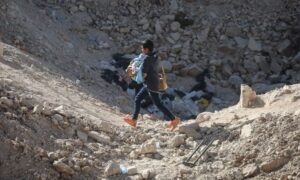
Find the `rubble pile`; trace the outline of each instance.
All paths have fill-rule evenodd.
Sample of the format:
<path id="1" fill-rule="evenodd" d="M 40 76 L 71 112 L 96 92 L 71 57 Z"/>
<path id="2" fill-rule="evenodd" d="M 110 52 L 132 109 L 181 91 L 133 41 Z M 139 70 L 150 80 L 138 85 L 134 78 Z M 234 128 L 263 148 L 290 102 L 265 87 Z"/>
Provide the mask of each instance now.
<path id="1" fill-rule="evenodd" d="M 149 38 L 153 39 L 161 52 L 161 58 L 171 79 L 177 76 L 189 76 L 194 77 L 208 68 L 212 75 L 212 81 L 225 87 L 233 87 L 238 89 L 241 83 L 259 86 L 280 83 L 292 83 L 299 82 L 299 62 L 292 59 L 299 51 L 299 21 L 298 1 L 286 1 L 282 0 L 270 1 L 226 1 L 222 0 L 200 2 L 196 1 L 174 0 L 168 2 L 143 0 L 113 1 L 48 1 L 62 7 L 72 14 L 87 12 L 92 20 L 91 25 L 107 33 L 115 41 L 117 46 L 123 49 L 123 53 L 139 53 L 139 41 Z"/>

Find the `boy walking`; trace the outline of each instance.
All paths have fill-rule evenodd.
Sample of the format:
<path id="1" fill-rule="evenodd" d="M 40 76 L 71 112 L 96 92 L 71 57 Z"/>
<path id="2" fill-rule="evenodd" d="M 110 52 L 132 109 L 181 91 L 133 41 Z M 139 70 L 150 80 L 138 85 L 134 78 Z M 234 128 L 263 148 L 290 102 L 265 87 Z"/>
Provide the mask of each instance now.
<path id="1" fill-rule="evenodd" d="M 125 116 L 124 121 L 128 123 L 130 125 L 136 127 L 139 112 L 140 112 L 141 101 L 149 95 L 154 103 L 160 111 L 161 111 L 169 118 L 166 120 L 170 121 L 169 128 L 171 128 L 171 130 L 174 130 L 177 126 L 180 121 L 180 118 L 174 116 L 162 103 L 159 98 L 159 64 L 158 59 L 154 57 L 154 55 L 153 51 L 154 45 L 152 41 L 151 40 L 147 40 L 142 43 L 142 52 L 147 56 L 142 66 L 142 72 L 144 80 L 145 80 L 143 86 L 140 91 L 139 91 L 135 97 L 134 104 L 134 112 L 132 116 L 128 115 Z"/>

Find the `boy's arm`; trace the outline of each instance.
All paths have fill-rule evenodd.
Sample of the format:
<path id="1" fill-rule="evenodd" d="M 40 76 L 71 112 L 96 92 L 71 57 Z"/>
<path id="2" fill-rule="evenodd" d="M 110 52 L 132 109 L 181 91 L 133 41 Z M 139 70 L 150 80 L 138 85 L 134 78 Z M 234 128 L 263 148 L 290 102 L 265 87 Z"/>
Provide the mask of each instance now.
<path id="1" fill-rule="evenodd" d="M 149 58 L 146 58 L 143 63 L 142 72 L 143 73 L 143 77 L 146 78 L 147 74 L 149 71 L 150 66 L 148 65 L 150 65 L 149 62 Z"/>

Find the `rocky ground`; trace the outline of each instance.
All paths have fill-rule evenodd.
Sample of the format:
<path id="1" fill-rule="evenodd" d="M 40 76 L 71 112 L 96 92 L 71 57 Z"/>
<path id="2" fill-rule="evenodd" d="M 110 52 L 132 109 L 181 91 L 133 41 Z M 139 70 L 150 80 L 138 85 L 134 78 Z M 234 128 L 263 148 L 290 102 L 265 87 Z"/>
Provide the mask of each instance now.
<path id="1" fill-rule="evenodd" d="M 0 4 L 0 51 L 0 179 L 229 179 L 300 179 L 300 158 L 299 130 L 300 120 L 299 49 L 299 1 L 233 1 L 217 0 L 213 1 L 173 0 L 168 2 L 156 0 L 101 1 L 87 0 L 83 1 L 73 0 L 31 0 L 13 1 L 3 0 Z M 129 96 L 118 87 L 107 83 L 101 77 L 101 69 L 108 68 L 113 69 L 111 55 L 116 52 L 128 54 L 137 53 L 139 41 L 145 38 L 153 38 L 158 45 L 160 56 L 168 73 L 169 85 L 185 91 L 195 85 L 194 77 L 205 69 L 209 69 L 212 76 L 209 80 L 216 90 L 214 97 L 219 101 L 210 103 L 214 110 L 229 106 L 222 110 L 201 113 L 194 119 L 184 122 L 173 132 L 166 130 L 167 124 L 144 112 L 139 121 L 137 128 L 132 128 L 122 122 L 123 114 L 131 111 L 132 102 Z M 212 145 L 193 168 L 182 164 L 202 140 L 206 144 L 213 138 Z M 243 83 L 249 84 L 254 90 L 247 86 L 239 86 Z"/>

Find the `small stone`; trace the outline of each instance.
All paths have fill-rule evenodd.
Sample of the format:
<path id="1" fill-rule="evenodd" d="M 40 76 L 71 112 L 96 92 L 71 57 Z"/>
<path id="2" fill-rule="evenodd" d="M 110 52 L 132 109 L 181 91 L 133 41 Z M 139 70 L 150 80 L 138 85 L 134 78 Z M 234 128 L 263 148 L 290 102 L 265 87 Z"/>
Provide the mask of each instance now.
<path id="1" fill-rule="evenodd" d="M 251 37 L 249 40 L 248 44 L 248 48 L 253 51 L 261 51 L 262 50 L 262 46 L 261 42 L 256 41 L 255 39 Z"/>
<path id="2" fill-rule="evenodd" d="M 237 26 L 231 26 L 227 28 L 226 29 L 226 35 L 230 37 L 240 36 L 239 35 L 241 34 L 241 29 Z"/>
<path id="3" fill-rule="evenodd" d="M 83 5 L 79 5 L 79 10 L 82 11 L 86 11 L 86 7 Z"/>
<path id="4" fill-rule="evenodd" d="M 204 113 L 200 113 L 197 117 L 197 119 L 196 117 L 197 122 L 201 123 L 202 122 L 209 121 L 211 118 L 212 113 L 210 112 L 202 112 Z"/>
<path id="5" fill-rule="evenodd" d="M 170 147 L 173 147 L 171 148 L 182 146 L 180 145 L 185 144 L 185 140 L 183 135 L 177 135 L 175 136 L 171 139 L 170 139 L 168 143 Z"/>
<path id="6" fill-rule="evenodd" d="M 240 37 L 234 37 L 234 39 L 236 42 L 239 48 L 245 48 L 248 44 L 248 40 Z"/>
<path id="7" fill-rule="evenodd" d="M 121 174 L 121 172 L 120 165 L 118 163 L 114 162 L 109 162 L 109 163 L 106 167 L 104 173 L 107 177 L 115 175 Z"/>
<path id="8" fill-rule="evenodd" d="M 95 131 L 90 131 L 88 134 L 88 136 L 92 138 L 98 142 L 100 143 L 109 144 L 111 142 L 111 138 L 110 137 L 103 134 L 101 134 Z"/>
<path id="9" fill-rule="evenodd" d="M 139 153 L 136 151 L 132 151 L 129 155 L 130 158 L 133 159 L 137 159 L 139 157 Z"/>
<path id="10" fill-rule="evenodd" d="M 271 69 L 270 70 L 270 66 L 269 64 L 264 56 L 260 56 L 256 55 L 257 56 L 254 56 L 255 61 L 261 70 L 266 73 L 270 73 Z"/>
<path id="11" fill-rule="evenodd" d="M 248 178 L 256 176 L 259 172 L 259 169 L 256 164 L 252 163 L 254 164 L 250 164 L 243 168 L 242 173 L 244 176 L 244 177 Z"/>
<path id="12" fill-rule="evenodd" d="M 0 107 L 9 108 L 13 106 L 13 101 L 12 100 L 7 98 L 8 97 L 1 97 L 0 100 Z"/>
<path id="13" fill-rule="evenodd" d="M 175 21 L 171 23 L 170 27 L 173 32 L 177 32 L 180 28 L 180 23 L 176 21 Z"/>
<path id="14" fill-rule="evenodd" d="M 172 63 L 168 61 L 162 61 L 162 65 L 164 69 L 165 73 L 166 71 L 167 73 L 172 71 Z"/>
<path id="15" fill-rule="evenodd" d="M 140 155 L 141 154 L 156 153 L 157 152 L 157 148 L 156 143 L 154 139 L 151 140 L 141 145 L 140 151 Z"/>
<path id="16" fill-rule="evenodd" d="M 130 167 L 127 168 L 128 172 L 128 175 L 136 175 L 138 172 L 137 168 L 134 166 Z"/>
<path id="17" fill-rule="evenodd" d="M 176 41 L 176 42 L 180 39 L 181 35 L 180 33 L 170 33 L 171 38 L 175 41 Z"/>
<path id="18" fill-rule="evenodd" d="M 183 62 L 176 62 L 175 64 L 174 62 L 172 69 L 175 71 L 179 70 L 185 67 L 185 63 Z"/>
<path id="19" fill-rule="evenodd" d="M 288 163 L 290 159 L 286 157 L 279 157 L 279 158 L 272 160 L 268 162 L 263 162 L 260 167 L 260 169 L 264 172 L 269 173 L 273 171 L 275 171 L 281 169 L 284 165 Z"/>
<path id="20" fill-rule="evenodd" d="M 71 175 L 75 173 L 75 171 L 70 167 L 66 164 L 64 163 L 60 160 L 56 161 L 54 161 L 53 165 L 55 169 L 59 172 Z"/>
<path id="21" fill-rule="evenodd" d="M 145 179 L 150 179 L 154 177 L 155 177 L 156 174 L 155 171 L 154 171 L 150 169 L 145 169 L 147 170 L 143 170 L 141 173 L 142 177 Z"/>
<path id="22" fill-rule="evenodd" d="M 170 12 L 174 13 L 175 12 L 178 10 L 179 6 L 177 2 L 177 0 L 171 0 L 170 3 L 170 7 L 169 5 Z"/>
<path id="23" fill-rule="evenodd" d="M 198 75 L 202 72 L 204 71 L 197 65 L 191 65 L 186 68 L 187 70 L 188 75 L 193 76 L 191 77 L 196 77 Z"/>
<path id="24" fill-rule="evenodd" d="M 290 47 L 291 43 L 291 41 L 287 39 L 284 40 L 284 41 L 280 43 L 277 47 L 277 51 L 280 53 L 284 52 L 284 51 Z"/>
<path id="25" fill-rule="evenodd" d="M 161 35 L 162 32 L 163 34 L 163 30 L 161 24 L 161 23 L 158 19 L 155 24 L 155 32 L 156 34 Z"/>
<path id="26" fill-rule="evenodd" d="M 130 32 L 130 28 L 126 27 L 122 27 L 122 29 L 121 27 L 119 31 L 122 33 L 126 33 L 125 34 Z"/>
<path id="27" fill-rule="evenodd" d="M 179 132 L 182 133 L 186 134 L 189 137 L 193 137 L 195 139 L 201 138 L 201 135 L 198 131 L 197 133 L 197 129 L 199 129 L 199 125 L 198 122 L 190 122 L 188 123 L 187 123 L 179 125 Z"/>
<path id="28" fill-rule="evenodd" d="M 247 124 L 249 125 L 244 125 L 241 130 L 241 134 L 240 137 L 242 138 L 246 138 L 250 137 L 252 132 L 252 128 L 251 124 Z"/>
<path id="29" fill-rule="evenodd" d="M 76 130 L 76 133 L 79 139 L 85 142 L 87 142 L 88 136 L 88 134 L 80 130 Z"/>
<path id="30" fill-rule="evenodd" d="M 278 64 L 276 60 L 272 60 L 270 67 L 272 72 L 274 72 L 276 74 L 280 74 L 282 70 L 282 67 Z"/>
<path id="31" fill-rule="evenodd" d="M 82 168 L 82 172 L 85 172 L 83 173 L 88 174 L 92 172 L 92 168 L 89 166 L 85 166 L 83 167 Z"/>
<path id="32" fill-rule="evenodd" d="M 244 66 L 246 70 L 250 73 L 254 73 L 258 71 L 259 69 L 258 65 L 253 61 L 251 60 L 245 60 L 243 63 Z"/>
<path id="33" fill-rule="evenodd" d="M 200 43 L 206 42 L 207 39 L 210 31 L 210 26 L 207 27 L 203 30 L 201 31 L 198 38 Z"/>
<path id="34" fill-rule="evenodd" d="M 40 114 L 42 112 L 43 108 L 41 105 L 36 105 L 35 107 L 34 105 L 33 112 L 33 113 L 38 114 Z"/>
<path id="35" fill-rule="evenodd" d="M 231 75 L 229 78 L 228 82 L 235 88 L 239 88 L 241 85 L 242 83 L 243 85 L 243 81 L 241 77 L 237 75 Z"/>
<path id="36" fill-rule="evenodd" d="M 55 152 L 50 152 L 49 151 L 48 156 L 50 160 L 50 161 L 54 161 L 59 159 L 59 154 Z"/>
<path id="37" fill-rule="evenodd" d="M 61 123 L 62 124 L 64 120 L 64 117 L 63 116 L 59 114 L 54 114 L 56 115 L 53 115 L 52 119 L 53 119 L 59 123 Z"/>

